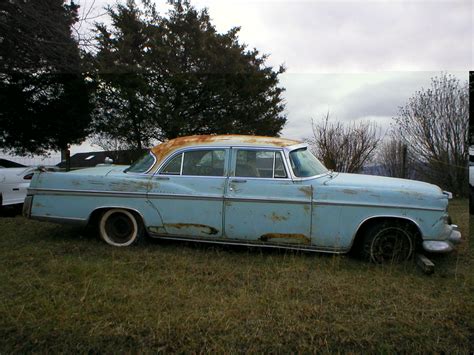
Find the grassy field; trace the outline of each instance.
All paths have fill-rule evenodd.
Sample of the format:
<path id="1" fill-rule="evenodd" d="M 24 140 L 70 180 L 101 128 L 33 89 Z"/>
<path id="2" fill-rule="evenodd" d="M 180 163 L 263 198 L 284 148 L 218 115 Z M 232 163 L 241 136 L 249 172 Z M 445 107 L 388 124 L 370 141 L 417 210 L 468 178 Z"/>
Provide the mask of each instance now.
<path id="1" fill-rule="evenodd" d="M 436 273 L 427 277 L 411 263 L 381 267 L 365 263 L 352 257 L 229 247 L 211 247 L 204 245 L 151 241 L 139 246 L 121 250 L 109 247 L 81 229 L 26 220 L 20 216 L 0 217 L 0 353 L 22 352 L 98 352 L 113 353 L 126 351 L 141 352 L 297 352 L 332 351 L 375 352 L 466 352 L 474 350 L 474 266 L 473 241 L 469 237 L 469 219 L 466 200 L 455 200 L 450 207 L 454 222 L 460 225 L 465 240 L 454 254 L 432 258 L 436 265 Z"/>

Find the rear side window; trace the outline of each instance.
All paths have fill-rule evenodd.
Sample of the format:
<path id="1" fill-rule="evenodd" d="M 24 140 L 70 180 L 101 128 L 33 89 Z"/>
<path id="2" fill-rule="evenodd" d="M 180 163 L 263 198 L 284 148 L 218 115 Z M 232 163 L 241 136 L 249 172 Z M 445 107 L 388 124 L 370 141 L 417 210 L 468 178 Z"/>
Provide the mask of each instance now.
<path id="1" fill-rule="evenodd" d="M 169 161 L 163 169 L 162 168 L 161 174 L 172 175 L 180 175 L 181 173 L 181 169 L 182 163 L 183 153 L 181 153 L 176 156 Z"/>
<path id="2" fill-rule="evenodd" d="M 201 150 L 192 150 L 179 154 L 170 160 L 162 170 L 160 174 L 174 175 L 197 176 L 224 176 L 225 156 L 225 150 L 221 149 L 205 149 Z"/>
<path id="3" fill-rule="evenodd" d="M 287 176 L 282 157 L 280 152 L 260 150 L 243 150 L 237 150 L 236 157 L 235 177 L 276 178 L 286 178 Z"/>

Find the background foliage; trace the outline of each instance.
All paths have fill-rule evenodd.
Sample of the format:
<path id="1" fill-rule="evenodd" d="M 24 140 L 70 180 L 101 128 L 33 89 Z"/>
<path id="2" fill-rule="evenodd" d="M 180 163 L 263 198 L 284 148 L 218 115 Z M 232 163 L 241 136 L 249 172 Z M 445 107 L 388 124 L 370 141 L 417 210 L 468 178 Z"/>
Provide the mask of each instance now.
<path id="1" fill-rule="evenodd" d="M 0 148 L 11 150 L 19 154 L 43 154 L 50 150 L 66 149 L 68 145 L 82 142 L 89 132 L 90 120 L 89 88 L 82 73 L 81 62 L 78 45 L 71 33 L 71 26 L 77 19 L 77 5 L 67 5 L 61 0 L 40 0 L 30 1 L 13 0 L 0 2 L 0 40 Z"/>

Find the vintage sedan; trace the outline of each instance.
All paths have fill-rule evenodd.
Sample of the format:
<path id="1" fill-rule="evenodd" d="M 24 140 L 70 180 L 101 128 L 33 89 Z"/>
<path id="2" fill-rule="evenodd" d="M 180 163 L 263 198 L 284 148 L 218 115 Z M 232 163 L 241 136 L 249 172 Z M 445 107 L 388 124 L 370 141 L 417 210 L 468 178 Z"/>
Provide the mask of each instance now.
<path id="1" fill-rule="evenodd" d="M 104 166 L 65 173 L 39 172 L 33 177 L 24 206 L 24 214 L 29 218 L 63 223 L 96 224 L 102 239 L 112 246 L 124 247 L 135 243 L 146 234 L 153 237 L 178 240 L 285 248 L 336 253 L 346 253 L 354 249 L 373 262 L 399 261 L 409 259 L 417 249 L 440 253 L 449 252 L 462 237 L 456 225 L 451 224 L 447 211 L 449 193 L 434 185 L 418 181 L 333 172 L 325 168 L 309 151 L 306 143 L 281 138 L 229 135 L 180 137 L 160 144 L 130 167 Z"/>

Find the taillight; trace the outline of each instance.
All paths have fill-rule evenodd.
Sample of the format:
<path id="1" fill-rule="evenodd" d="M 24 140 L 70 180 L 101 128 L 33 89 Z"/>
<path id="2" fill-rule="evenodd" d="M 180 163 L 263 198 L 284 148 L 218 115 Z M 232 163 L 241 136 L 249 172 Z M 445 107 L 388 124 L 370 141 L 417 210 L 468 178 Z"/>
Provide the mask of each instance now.
<path id="1" fill-rule="evenodd" d="M 26 175 L 25 175 L 23 179 L 26 180 L 31 180 L 34 174 L 35 173 L 31 173 Z"/>

